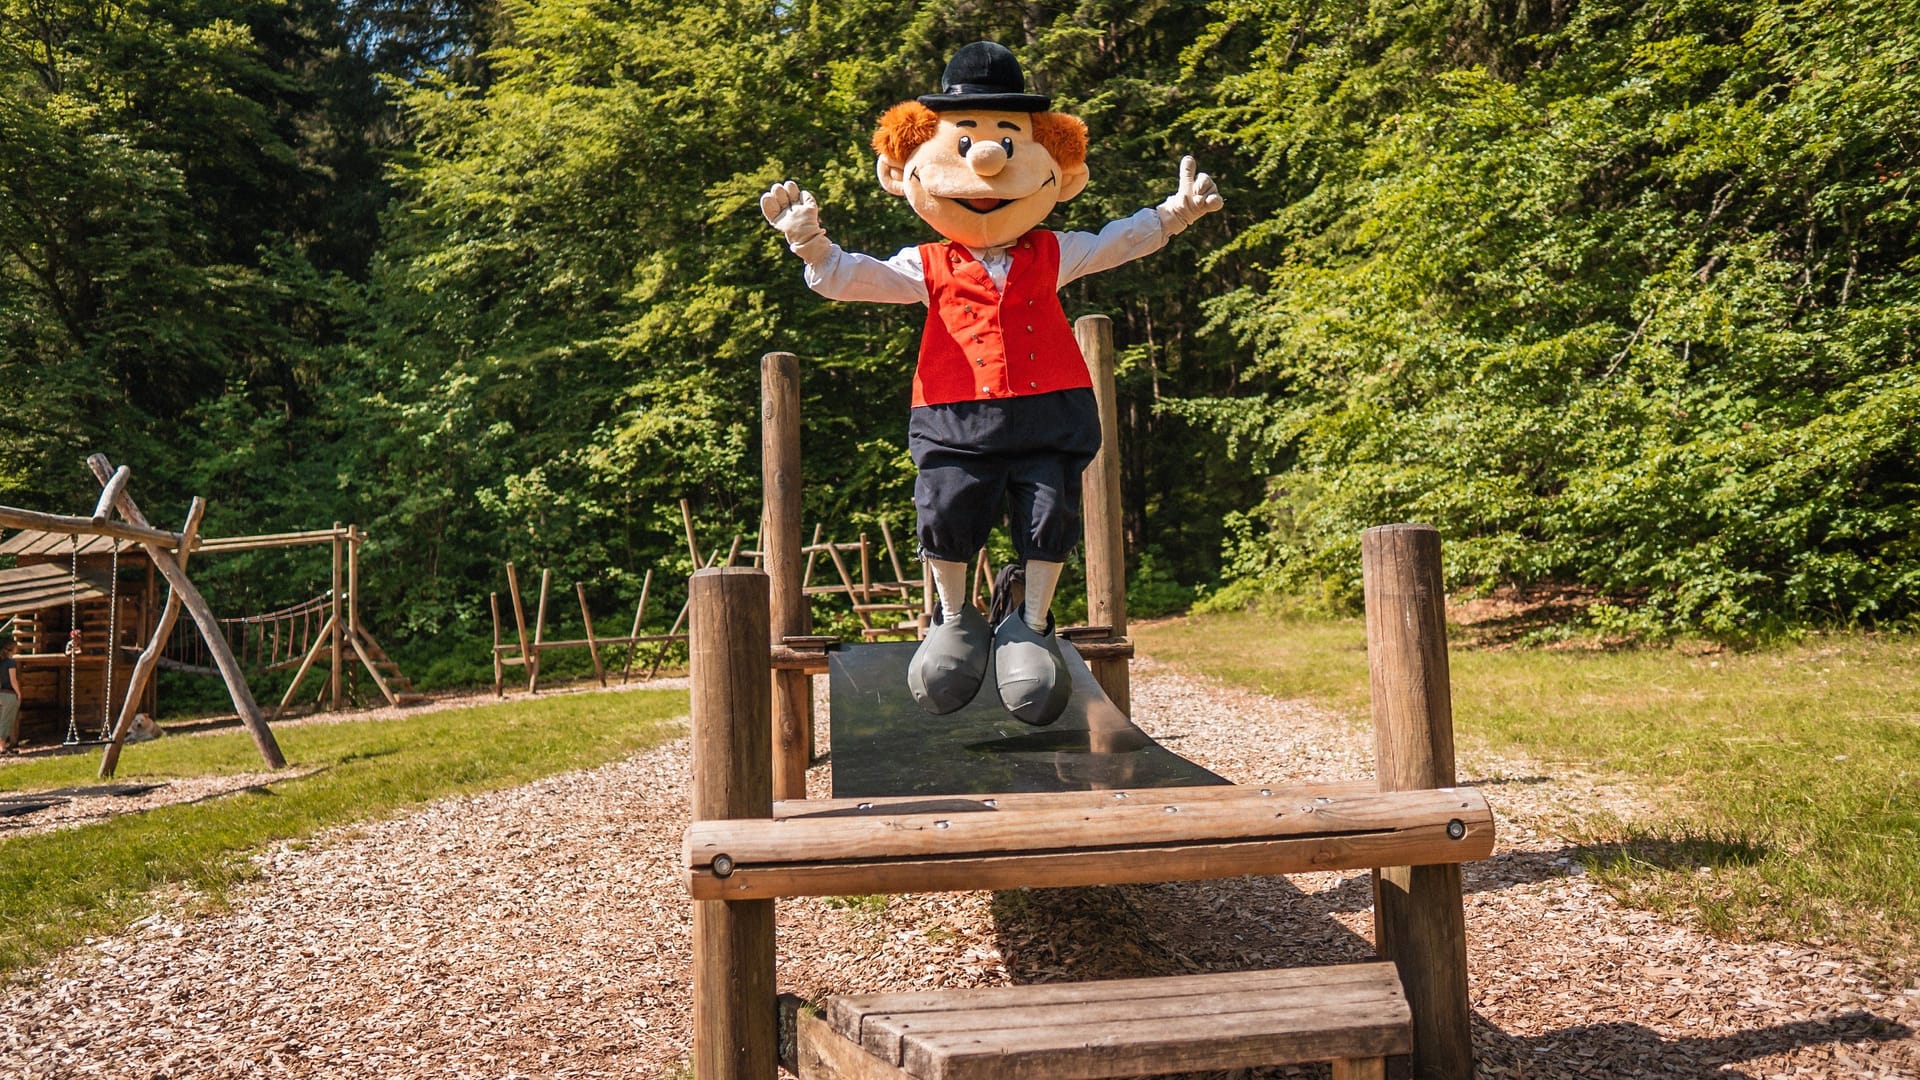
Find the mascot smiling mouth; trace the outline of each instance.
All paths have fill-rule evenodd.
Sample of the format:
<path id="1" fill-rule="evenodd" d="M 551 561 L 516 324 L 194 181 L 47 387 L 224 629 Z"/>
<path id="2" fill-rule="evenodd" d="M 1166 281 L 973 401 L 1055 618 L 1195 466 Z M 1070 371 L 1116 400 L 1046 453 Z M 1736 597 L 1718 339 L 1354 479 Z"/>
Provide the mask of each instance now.
<path id="1" fill-rule="evenodd" d="M 986 215 L 1019 201 L 1026 196 L 1015 198 L 981 197 L 955 197 L 946 197 L 952 202 L 976 214 Z M 1048 178 L 1036 188 L 1035 192 L 1057 183 L 1057 175 L 1049 174 Z"/>

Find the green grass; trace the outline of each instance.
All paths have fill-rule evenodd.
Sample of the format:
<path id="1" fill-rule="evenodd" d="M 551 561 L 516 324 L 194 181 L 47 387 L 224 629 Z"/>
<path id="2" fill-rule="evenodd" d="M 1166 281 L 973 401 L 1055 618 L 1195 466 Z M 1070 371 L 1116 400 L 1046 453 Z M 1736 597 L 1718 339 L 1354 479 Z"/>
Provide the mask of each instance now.
<path id="1" fill-rule="evenodd" d="M 16 970 L 94 934 L 108 931 L 184 895 L 214 906 L 224 904 L 228 888 L 254 875 L 247 856 L 277 842 L 300 840 L 329 827 L 385 817 L 432 799 L 517 785 L 543 776 L 616 760 L 679 734 L 688 703 L 684 691 L 645 691 L 551 697 L 376 721 L 285 727 L 275 733 L 292 767 L 318 771 L 201 803 L 174 805 L 75 828 L 0 840 L 0 972 Z M 170 738 L 127 748 L 117 780 L 133 781 L 255 772 L 265 769 L 248 735 L 239 732 Z M 0 790 L 16 793 L 96 783 L 97 754 L 25 762 L 0 769 Z"/>
<path id="2" fill-rule="evenodd" d="M 1712 931 L 1728 936 L 1840 942 L 1899 968 L 1920 942 L 1920 639 L 1845 633 L 1741 653 L 1658 649 L 1615 651 L 1459 648 L 1450 651 L 1456 734 L 1463 744 L 1517 750 L 1545 762 L 1625 774 L 1658 793 L 1662 808 L 1648 820 L 1587 819 L 1578 835 L 1599 875 L 1623 898 L 1652 908 L 1692 911 Z M 1249 614 L 1208 616 L 1134 627 L 1144 653 L 1267 694 L 1312 698 L 1363 723 L 1369 714 L 1364 629 L 1359 621 L 1284 619 Z"/>

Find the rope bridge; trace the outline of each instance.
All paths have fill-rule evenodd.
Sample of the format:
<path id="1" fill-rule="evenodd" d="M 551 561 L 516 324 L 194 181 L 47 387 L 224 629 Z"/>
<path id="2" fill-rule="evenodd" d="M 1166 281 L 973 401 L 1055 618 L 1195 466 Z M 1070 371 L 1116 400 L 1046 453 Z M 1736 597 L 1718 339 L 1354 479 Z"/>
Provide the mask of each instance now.
<path id="1" fill-rule="evenodd" d="M 299 666 L 319 636 L 326 632 L 334 598 L 329 591 L 278 611 L 217 619 L 230 650 L 248 674 L 275 672 Z M 157 661 L 161 668 L 176 672 L 212 676 L 220 674 L 203 637 L 188 623 L 177 624 Z"/>

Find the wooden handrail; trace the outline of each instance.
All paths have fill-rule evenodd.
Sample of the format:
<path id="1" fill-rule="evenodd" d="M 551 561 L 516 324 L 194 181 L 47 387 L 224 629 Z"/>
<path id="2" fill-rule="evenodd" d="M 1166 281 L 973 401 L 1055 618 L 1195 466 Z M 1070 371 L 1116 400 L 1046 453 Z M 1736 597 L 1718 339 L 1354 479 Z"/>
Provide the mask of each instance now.
<path id="1" fill-rule="evenodd" d="M 772 819 L 694 821 L 686 833 L 687 880 L 692 897 L 703 900 L 1117 884 L 1460 862 L 1484 858 L 1493 851 L 1493 813 L 1479 792 L 1461 788 L 1382 793 L 1287 788 L 1265 798 L 1183 797 L 1182 788 L 1163 793 L 1148 789 L 1089 805 L 1080 800 L 969 812 L 938 810 L 879 815 L 840 814 Z"/>

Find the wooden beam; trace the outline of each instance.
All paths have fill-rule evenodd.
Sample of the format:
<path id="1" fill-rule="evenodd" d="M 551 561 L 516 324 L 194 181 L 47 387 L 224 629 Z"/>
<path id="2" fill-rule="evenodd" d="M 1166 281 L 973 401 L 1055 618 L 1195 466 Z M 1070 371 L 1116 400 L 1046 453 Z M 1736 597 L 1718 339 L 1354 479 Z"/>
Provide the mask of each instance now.
<path id="1" fill-rule="evenodd" d="M 1440 537 L 1431 526 L 1402 524 L 1372 528 L 1362 534 L 1363 582 L 1378 780 L 1383 793 L 1454 784 L 1455 772 Z M 1376 943 L 1380 955 L 1398 965 L 1414 1018 L 1416 1074 L 1441 1080 L 1471 1080 L 1473 1066 L 1462 883 L 1458 865 L 1417 865 L 1412 860 L 1387 862 L 1374 874 Z"/>
<path id="2" fill-rule="evenodd" d="M 776 819 L 855 815 L 875 817 L 909 814 L 1040 810 L 1045 811 L 1090 810 L 1115 804 L 1134 805 L 1145 799 L 1155 805 L 1183 805 L 1200 801 L 1271 800 L 1281 805 L 1292 802 L 1306 804 L 1322 798 L 1337 799 L 1378 794 L 1372 779 L 1304 784 L 1279 784 L 1263 786 L 1229 784 L 1187 787 L 1077 791 L 810 799 L 775 801 L 772 816 Z"/>
<path id="3" fill-rule="evenodd" d="M 504 697 L 504 668 L 501 655 L 504 647 L 501 642 L 499 596 L 497 591 L 489 594 L 493 633 L 493 645 L 492 649 L 495 697 Z"/>
<path id="4" fill-rule="evenodd" d="M 802 588 L 804 593 L 811 585 L 811 580 L 817 556 L 820 549 L 823 526 L 821 522 L 816 522 L 811 541 L 807 547 L 803 549 L 806 559 L 802 579 Z"/>
<path id="5" fill-rule="evenodd" d="M 203 553 L 230 553 L 317 545 L 343 539 L 347 534 L 345 530 L 337 527 L 332 529 L 200 539 L 197 550 Z"/>
<path id="6" fill-rule="evenodd" d="M 576 581 L 576 594 L 583 621 L 584 631 L 586 635 L 585 644 L 589 651 L 591 662 L 600 685 L 604 687 L 608 685 L 604 669 L 599 656 L 599 645 L 595 639 L 593 626 L 583 584 Z"/>
<path id="7" fill-rule="evenodd" d="M 755 569 L 698 570 L 690 579 L 691 640 L 690 649 L 691 707 L 693 722 L 693 771 L 691 817 L 695 821 L 765 816 L 771 810 L 771 674 L 767 659 L 769 597 L 766 574 Z M 774 903 L 770 898 L 732 902 L 715 899 L 693 904 L 693 1074 L 704 1080 L 771 1080 L 777 1069 Z"/>
<path id="8" fill-rule="evenodd" d="M 551 568 L 543 568 L 541 575 L 541 581 L 535 619 L 535 627 L 531 651 L 527 654 L 529 675 L 527 689 L 529 693 L 536 692 L 539 678 L 541 647 L 544 635 L 544 628 L 551 577 Z"/>
<path id="9" fill-rule="evenodd" d="M 695 530 L 688 500 L 682 497 L 679 502 L 689 553 L 697 569 L 702 568 L 700 552 L 696 539 Z"/>
<path id="10" fill-rule="evenodd" d="M 157 542 L 143 542 L 150 559 L 175 592 L 200 631 L 222 675 L 243 725 L 247 728 L 264 760 L 274 769 L 285 767 L 286 761 L 246 683 L 244 675 L 226 642 L 220 624 L 167 545 Z M 146 528 L 146 518 L 130 495 L 123 490 L 116 502 L 123 519 Z M 112 477 L 110 462 L 102 455 L 93 455 L 87 460 L 103 484 Z"/>
<path id="11" fill-rule="evenodd" d="M 315 636 L 310 647 L 275 711 L 275 718 L 285 711 L 296 694 L 301 683 L 321 652 L 329 648 L 334 621 L 331 615 L 321 629 L 319 634 Z"/>
<path id="12" fill-rule="evenodd" d="M 91 518 L 95 525 L 103 525 L 109 521 L 118 497 L 126 488 L 130 479 L 131 471 L 129 466 L 121 465 L 114 472 L 103 488 Z"/>
<path id="13" fill-rule="evenodd" d="M 1063 812 L 923 813 L 869 817 L 824 817 L 693 823 L 685 839 L 689 889 L 697 899 L 741 898 L 1073 886 L 1201 879 L 1463 861 L 1484 858 L 1493 850 L 1493 819 L 1484 799 L 1469 789 L 1335 798 L 1276 810 L 1271 803 L 1234 800 L 1134 804 Z"/>
<path id="14" fill-rule="evenodd" d="M 514 564 L 510 561 L 505 564 L 512 610 L 516 624 L 517 639 L 520 647 L 519 661 L 522 665 L 531 666 L 532 653 L 527 633 L 526 623 L 520 589 Z"/>
<path id="15" fill-rule="evenodd" d="M 643 586 L 636 608 L 621 678 L 622 685 L 627 684 L 637 652 L 653 571 L 649 567 L 643 578 Z"/>
<path id="16" fill-rule="evenodd" d="M 830 669 L 830 664 L 824 649 L 798 649 L 781 645 L 770 648 L 770 660 L 776 671 L 797 671 L 810 675 L 827 673 Z M 804 790 L 796 794 L 781 797 L 803 798 Z M 776 696 L 776 710 L 780 706 Z"/>
<path id="17" fill-rule="evenodd" d="M 895 581 L 899 583 L 906 583 L 905 571 L 889 527 L 887 518 L 883 516 L 879 520 L 884 545 L 895 575 Z"/>
<path id="18" fill-rule="evenodd" d="M 1066 849 L 1140 847 L 1220 841 L 1371 834 L 1438 826 L 1443 835 L 1451 822 L 1491 829 L 1492 815 L 1479 791 L 1461 788 L 1329 796 L 1312 789 L 1282 789 L 1280 797 L 1208 797 L 1205 788 L 1177 788 L 1175 797 L 1157 797 L 1154 789 L 1137 790 L 1127 799 L 1036 801 L 1023 808 L 964 813 L 908 809 L 903 812 L 718 821 L 692 824 L 686 834 L 687 853 L 694 868 L 709 865 L 715 855 L 726 854 L 736 868 L 771 864 L 837 862 L 935 856 L 1048 852 Z M 1460 840 L 1444 846 L 1438 862 L 1462 862 Z"/>
<path id="19" fill-rule="evenodd" d="M 177 622 L 182 606 L 179 592 L 169 589 L 167 599 L 147 646 L 141 653 L 132 672 L 121 712 L 102 757 L 98 772 L 100 779 L 111 779 L 115 774 L 121 750 L 143 701 L 146 689 L 156 669 L 158 660 Z M 197 535 L 206 507 L 205 499 L 196 496 L 192 500 L 186 521 L 181 530 L 182 546 L 180 565 L 183 571 L 190 555 L 193 537 Z M 123 482 L 115 500 L 126 490 Z M 113 475 L 127 472 L 126 466 Z"/>
<path id="20" fill-rule="evenodd" d="M 164 550 L 171 551 L 178 547 L 180 539 L 178 534 L 131 522 L 97 522 L 91 517 L 75 517 L 49 514 L 0 505 L 0 526 L 36 530 L 67 535 L 95 535 L 159 546 Z"/>
<path id="21" fill-rule="evenodd" d="M 680 629 L 686 622 L 692 605 L 691 595 L 677 615 L 661 645 L 655 650 L 647 678 L 650 682 L 657 674 L 665 654 L 665 645 L 667 641 L 678 640 Z M 696 555 L 695 564 L 697 569 L 714 568 L 720 557 L 720 549 L 716 548 L 708 559 L 703 563 Z"/>

